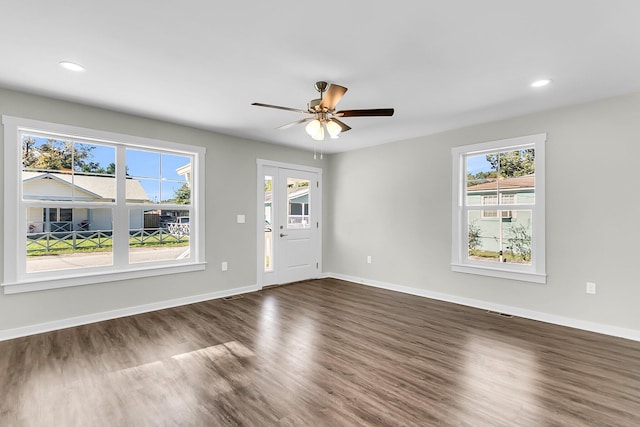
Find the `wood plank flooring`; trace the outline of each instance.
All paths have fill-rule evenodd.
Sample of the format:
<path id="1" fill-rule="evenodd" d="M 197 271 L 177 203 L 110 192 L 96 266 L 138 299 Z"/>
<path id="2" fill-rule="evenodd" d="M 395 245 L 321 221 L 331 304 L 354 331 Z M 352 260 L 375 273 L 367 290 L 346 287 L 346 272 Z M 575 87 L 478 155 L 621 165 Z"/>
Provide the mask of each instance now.
<path id="1" fill-rule="evenodd" d="M 216 300 L 7 341 L 0 343 L 0 426 L 493 426 L 640 426 L 640 343 L 518 318 L 506 318 L 475 309 L 325 278 L 271 289 L 228 300 Z"/>

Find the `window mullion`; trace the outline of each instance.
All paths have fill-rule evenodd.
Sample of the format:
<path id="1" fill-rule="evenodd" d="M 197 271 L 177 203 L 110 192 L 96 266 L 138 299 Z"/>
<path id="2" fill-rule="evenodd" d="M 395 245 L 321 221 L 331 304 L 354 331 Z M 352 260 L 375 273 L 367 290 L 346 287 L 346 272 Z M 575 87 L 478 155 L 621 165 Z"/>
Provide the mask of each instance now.
<path id="1" fill-rule="evenodd" d="M 128 264 L 129 258 L 129 212 L 126 203 L 126 149 L 122 146 L 116 146 L 116 201 L 113 214 L 113 262 L 114 266 L 124 266 Z"/>

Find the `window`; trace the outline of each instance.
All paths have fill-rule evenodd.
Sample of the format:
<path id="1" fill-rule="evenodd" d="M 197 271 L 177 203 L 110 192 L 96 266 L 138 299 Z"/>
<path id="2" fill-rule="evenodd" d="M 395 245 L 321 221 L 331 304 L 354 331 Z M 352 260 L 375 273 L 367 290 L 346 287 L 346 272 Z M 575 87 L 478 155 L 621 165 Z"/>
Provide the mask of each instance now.
<path id="1" fill-rule="evenodd" d="M 3 284 L 5 294 L 204 269 L 204 148 L 30 120 L 3 116 L 5 136 L 5 265 L 16 265 L 15 269 L 6 269 Z"/>
<path id="2" fill-rule="evenodd" d="M 546 134 L 527 136 L 453 148 L 452 267 L 454 271 L 542 283 L 546 283 L 545 262 L 544 173 L 544 146 Z"/>

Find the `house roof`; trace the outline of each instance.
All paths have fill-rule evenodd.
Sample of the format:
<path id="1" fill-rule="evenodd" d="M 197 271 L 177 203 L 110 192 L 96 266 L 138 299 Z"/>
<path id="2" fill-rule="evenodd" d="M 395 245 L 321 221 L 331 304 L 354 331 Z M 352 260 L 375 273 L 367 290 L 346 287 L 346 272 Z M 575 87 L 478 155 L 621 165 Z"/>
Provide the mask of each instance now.
<path id="1" fill-rule="evenodd" d="M 516 190 L 531 189 L 535 188 L 535 175 L 526 175 L 526 176 L 507 178 L 502 178 L 497 180 L 497 183 L 495 179 L 475 185 L 467 186 L 467 193 L 472 192 L 484 192 L 497 189 L 498 187 L 502 190 Z"/>
<path id="2" fill-rule="evenodd" d="M 183 176 L 190 174 L 191 170 L 191 164 L 190 162 L 186 164 L 177 168 L 176 169 L 177 174 Z"/>
<path id="3" fill-rule="evenodd" d="M 23 171 L 22 176 L 23 182 L 34 182 L 41 179 L 50 178 L 71 186 L 72 184 L 82 191 L 96 198 L 107 199 L 115 199 L 116 196 L 115 179 L 108 176 L 102 176 L 78 174 L 73 175 L 64 173 L 38 172 L 33 172 Z M 134 179 L 126 179 L 126 197 L 128 201 L 140 202 L 149 200 L 149 198 L 139 181 Z"/>
<path id="4" fill-rule="evenodd" d="M 299 199 L 298 202 L 301 203 L 308 203 L 308 197 L 307 200 L 300 199 L 308 196 L 309 192 L 309 186 L 305 187 L 293 188 L 288 188 L 287 193 L 288 191 L 288 200 L 292 200 Z M 265 200 L 264 198 L 265 203 L 272 203 L 272 191 L 268 191 L 270 192 L 265 192 Z"/>

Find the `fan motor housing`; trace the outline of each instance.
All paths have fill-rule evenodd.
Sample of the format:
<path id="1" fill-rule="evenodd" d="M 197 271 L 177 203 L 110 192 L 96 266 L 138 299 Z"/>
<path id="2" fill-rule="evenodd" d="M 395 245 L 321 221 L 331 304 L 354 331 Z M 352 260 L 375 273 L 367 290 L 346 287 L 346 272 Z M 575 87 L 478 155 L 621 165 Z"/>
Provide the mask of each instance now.
<path id="1" fill-rule="evenodd" d="M 309 102 L 309 110 L 316 111 L 318 111 L 320 108 L 320 104 L 322 101 L 321 97 L 317 99 L 314 99 Z"/>

